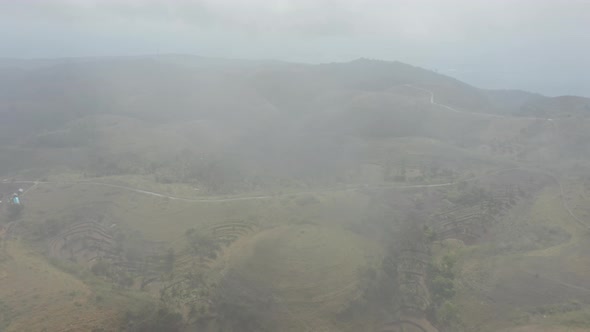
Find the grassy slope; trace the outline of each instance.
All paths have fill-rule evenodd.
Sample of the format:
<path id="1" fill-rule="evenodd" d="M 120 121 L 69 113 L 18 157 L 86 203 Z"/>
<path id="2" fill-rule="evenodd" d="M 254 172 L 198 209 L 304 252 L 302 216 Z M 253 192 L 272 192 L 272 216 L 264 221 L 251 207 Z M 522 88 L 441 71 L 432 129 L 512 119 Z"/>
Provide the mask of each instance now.
<path id="1" fill-rule="evenodd" d="M 313 225 L 299 225 L 278 227 L 258 234 L 246 241 L 238 243 L 230 249 L 230 265 L 244 278 L 257 281 L 269 286 L 276 300 L 282 308 L 282 313 L 289 326 L 289 331 L 300 331 L 308 327 L 329 331 L 344 330 L 345 326 L 334 326 L 333 317 L 352 300 L 359 296 L 358 289 L 358 275 L 361 269 L 375 264 L 377 251 L 374 245 L 355 234 L 337 227 L 321 227 Z"/>
<path id="2" fill-rule="evenodd" d="M 335 328 L 327 317 L 333 315 L 356 296 L 358 270 L 375 264 L 378 248 L 363 238 L 347 230 L 359 224 L 367 203 L 366 195 L 353 192 L 326 192 L 318 194 L 285 195 L 270 199 L 246 201 L 212 203 L 191 203 L 138 194 L 115 188 L 93 186 L 41 184 L 26 194 L 27 209 L 22 217 L 22 224 L 32 230 L 47 219 L 65 219 L 70 220 L 87 215 L 102 214 L 117 227 L 131 231 L 138 230 L 145 239 L 170 243 L 179 251 L 185 246 L 184 233 L 189 228 L 205 229 L 237 221 L 244 221 L 256 226 L 263 231 L 228 248 L 220 259 L 229 263 L 229 267 L 251 272 L 243 262 L 261 260 L 258 256 L 249 257 L 245 252 L 269 242 L 284 244 L 287 248 L 275 253 L 271 247 L 258 250 L 277 254 L 262 261 L 271 261 L 272 271 L 264 279 L 270 284 L 279 280 L 288 284 L 279 287 L 277 295 L 288 314 L 284 318 L 285 326 L 295 326 L 295 331 L 302 326 L 295 321 L 300 320 L 324 326 L 330 330 L 343 330 L 343 326 Z M 309 293 L 301 303 L 304 288 Z M 288 273 L 295 270 L 302 271 L 303 275 Z M 290 276 L 278 279 L 277 275 Z M 288 255 L 295 255 L 292 260 Z M 63 202 L 67 202 L 66 209 Z M 300 238 L 303 233 L 308 234 Z"/>
<path id="3" fill-rule="evenodd" d="M 541 246 L 539 249 L 511 250 L 504 250 L 497 248 L 502 242 L 502 238 L 497 238 L 495 243 L 485 244 L 467 249 L 464 253 L 466 258 L 459 273 L 461 277 L 459 297 L 463 317 L 468 330 L 476 328 L 483 331 L 496 331 L 506 327 L 508 331 L 526 331 L 530 330 L 565 331 L 577 326 L 587 327 L 588 307 L 590 303 L 590 288 L 585 277 L 588 264 L 588 231 L 574 220 L 563 207 L 557 187 L 552 187 L 545 190 L 536 197 L 529 210 L 513 220 L 513 228 L 505 231 L 516 231 L 522 225 L 530 231 L 541 225 L 562 229 L 572 235 L 570 239 L 561 243 L 549 244 L 543 247 L 542 243 L 534 243 Z M 559 311 L 572 301 L 580 304 L 579 308 Z M 511 329 L 506 326 L 525 325 L 522 329 Z M 580 328 L 571 331 L 585 331 L 588 329 Z M 522 237 L 528 236 L 523 232 Z"/>
<path id="4" fill-rule="evenodd" d="M 79 279 L 51 265 L 42 257 L 18 241 L 10 241 L 5 247 L 7 258 L 0 263 L 0 284 L 0 297 L 3 308 L 1 330 L 10 331 L 69 331 L 90 330 L 101 327 L 107 331 L 116 331 L 119 314 L 116 307 L 103 306 L 96 302 L 96 293 Z"/>

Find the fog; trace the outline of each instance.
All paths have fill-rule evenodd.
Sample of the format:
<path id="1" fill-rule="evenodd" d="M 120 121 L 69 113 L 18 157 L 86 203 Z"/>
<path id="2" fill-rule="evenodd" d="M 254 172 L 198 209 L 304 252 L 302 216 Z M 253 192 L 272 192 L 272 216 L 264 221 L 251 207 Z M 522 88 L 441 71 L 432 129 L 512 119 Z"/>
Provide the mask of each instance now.
<path id="1" fill-rule="evenodd" d="M 589 235 L 590 221 L 590 102 L 588 84 L 587 2 L 361 1 L 33 1 L 0 3 L 0 251 L 0 331 L 259 332 L 356 332 L 585 331 L 590 329 Z"/>
<path id="2" fill-rule="evenodd" d="M 362 1 L 353 0 L 335 1 L 210 1 L 191 1 L 4 1 L 1 5 L 0 18 L 3 44 L 0 56 L 26 58 L 183 53 L 226 58 L 267 59 L 314 63 L 350 60 L 361 57 L 407 62 L 452 75 L 475 85 L 492 88 L 515 88 L 552 95 L 571 94 L 589 96 L 590 41 L 587 33 L 590 9 L 588 0 L 558 2 L 549 0 L 495 1 Z"/>

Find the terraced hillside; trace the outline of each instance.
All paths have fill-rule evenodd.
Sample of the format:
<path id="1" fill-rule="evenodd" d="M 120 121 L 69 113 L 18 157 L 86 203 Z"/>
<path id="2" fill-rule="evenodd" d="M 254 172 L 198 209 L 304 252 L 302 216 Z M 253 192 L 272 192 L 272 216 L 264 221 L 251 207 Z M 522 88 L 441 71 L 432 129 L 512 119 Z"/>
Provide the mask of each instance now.
<path id="1" fill-rule="evenodd" d="M 327 318 L 335 315 L 344 310 L 347 304 L 360 296 L 359 274 L 363 268 L 374 265 L 379 253 L 376 248 L 354 233 L 331 227 L 322 227 L 311 225 L 279 227 L 260 233 L 246 241 L 239 242 L 230 248 L 229 256 L 230 269 L 223 283 L 233 283 L 234 279 L 244 283 L 263 285 L 268 289 L 270 298 L 281 308 L 280 319 L 289 321 L 290 330 L 297 331 L 313 325 L 314 329 L 334 330 L 346 328 L 336 325 Z M 248 301 L 257 301 L 246 297 L 243 305 L 247 305 Z"/>

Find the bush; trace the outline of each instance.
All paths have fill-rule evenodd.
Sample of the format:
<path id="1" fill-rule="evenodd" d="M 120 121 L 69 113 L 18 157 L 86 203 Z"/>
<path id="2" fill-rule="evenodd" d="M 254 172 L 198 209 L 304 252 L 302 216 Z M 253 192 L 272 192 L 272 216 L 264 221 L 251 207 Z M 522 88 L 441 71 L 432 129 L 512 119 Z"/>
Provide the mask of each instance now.
<path id="1" fill-rule="evenodd" d="M 111 274 L 111 268 L 110 264 L 106 261 L 102 260 L 100 260 L 91 267 L 91 270 L 94 274 L 98 276 L 109 277 Z"/>
<path id="2" fill-rule="evenodd" d="M 181 314 L 171 311 L 165 307 L 160 307 L 146 306 L 137 313 L 131 312 L 127 312 L 126 316 L 127 328 L 124 330 L 131 332 L 162 332 L 160 331 L 174 332 L 181 331 L 183 324 L 183 318 Z"/>

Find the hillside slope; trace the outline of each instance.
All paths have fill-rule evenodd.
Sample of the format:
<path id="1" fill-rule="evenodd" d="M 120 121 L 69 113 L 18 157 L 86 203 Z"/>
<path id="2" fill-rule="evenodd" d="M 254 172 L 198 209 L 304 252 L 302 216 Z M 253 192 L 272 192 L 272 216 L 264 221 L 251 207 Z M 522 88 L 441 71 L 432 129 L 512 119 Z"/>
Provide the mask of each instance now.
<path id="1" fill-rule="evenodd" d="M 361 59 L 350 62 L 313 65 L 265 61 L 239 61 L 178 55 L 157 56 L 29 60 L 0 59 L 0 189 L 4 203 L 0 204 L 0 330 L 60 330 L 193 331 L 507 331 L 589 329 L 590 296 L 588 246 L 590 179 L 590 120 L 585 97 L 549 98 L 521 91 L 486 91 L 434 72 L 401 63 Z M 15 209 L 5 199 L 22 187 L 23 210 Z"/>

